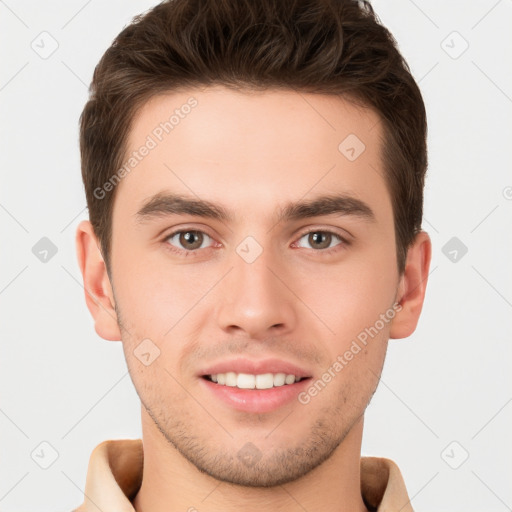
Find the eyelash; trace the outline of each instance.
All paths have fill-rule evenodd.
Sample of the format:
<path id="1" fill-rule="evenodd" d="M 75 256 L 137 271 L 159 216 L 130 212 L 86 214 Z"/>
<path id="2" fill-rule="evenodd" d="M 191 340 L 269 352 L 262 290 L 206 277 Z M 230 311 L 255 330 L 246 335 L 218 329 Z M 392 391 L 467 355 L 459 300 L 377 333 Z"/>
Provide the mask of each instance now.
<path id="1" fill-rule="evenodd" d="M 316 233 L 329 234 L 338 239 L 341 242 L 330 248 L 314 250 L 316 249 L 310 249 L 310 250 L 323 255 L 329 255 L 340 250 L 342 250 L 343 246 L 349 246 L 350 242 L 344 237 L 337 232 L 325 229 L 313 229 L 301 233 L 294 244 L 303 238 L 303 237 L 312 233 Z M 208 237 L 213 240 L 213 238 L 205 232 L 198 229 L 194 229 L 182 229 L 174 231 L 167 235 L 163 240 L 166 249 L 175 254 L 181 255 L 185 257 L 193 257 L 198 253 L 200 249 L 189 250 L 183 249 L 179 249 L 168 242 L 168 241 L 176 235 L 189 232 L 200 233 Z M 207 249 L 212 247 L 206 247 L 202 249 Z"/>

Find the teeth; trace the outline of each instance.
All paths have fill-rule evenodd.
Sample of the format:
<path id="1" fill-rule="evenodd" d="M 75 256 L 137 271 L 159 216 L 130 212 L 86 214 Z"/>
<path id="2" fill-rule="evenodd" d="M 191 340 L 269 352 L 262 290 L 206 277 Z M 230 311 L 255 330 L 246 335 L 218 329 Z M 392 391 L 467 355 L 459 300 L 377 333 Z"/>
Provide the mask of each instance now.
<path id="1" fill-rule="evenodd" d="M 274 374 L 270 373 L 262 374 L 257 375 L 231 372 L 210 375 L 209 377 L 212 381 L 219 384 L 233 387 L 237 387 L 241 389 L 269 389 L 273 387 L 278 387 L 292 384 L 301 380 L 301 378 L 292 374 L 278 373 Z"/>
<path id="2" fill-rule="evenodd" d="M 273 378 L 273 374 L 269 373 L 267 374 L 262 374 L 256 375 L 255 380 L 255 385 L 256 389 L 268 389 L 273 387 L 274 385 Z"/>
<path id="3" fill-rule="evenodd" d="M 225 374 L 225 385 L 234 387 L 235 386 L 237 385 L 237 377 L 236 373 L 232 372 L 229 372 Z"/>
<path id="4" fill-rule="evenodd" d="M 286 375 L 283 373 L 277 373 L 279 374 L 275 374 L 274 377 L 273 382 L 274 386 L 283 386 L 285 383 L 286 379 Z"/>
<path id="5" fill-rule="evenodd" d="M 236 386 L 242 389 L 254 389 L 256 386 L 256 378 L 254 375 L 246 374 L 242 374 L 242 373 L 237 375 Z"/>
<path id="6" fill-rule="evenodd" d="M 286 375 L 285 382 L 285 384 L 291 384 L 295 382 L 295 376 L 293 375 Z"/>

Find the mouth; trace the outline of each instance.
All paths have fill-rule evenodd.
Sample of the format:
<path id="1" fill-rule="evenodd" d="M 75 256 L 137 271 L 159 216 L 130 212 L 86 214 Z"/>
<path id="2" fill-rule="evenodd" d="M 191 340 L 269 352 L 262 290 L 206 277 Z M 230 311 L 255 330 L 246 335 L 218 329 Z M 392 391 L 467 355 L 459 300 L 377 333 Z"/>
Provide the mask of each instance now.
<path id="1" fill-rule="evenodd" d="M 198 373 L 199 380 L 202 384 L 205 396 L 212 398 L 212 404 L 218 404 L 231 410 L 257 414 L 268 413 L 278 410 L 284 406 L 299 405 L 298 396 L 309 384 L 313 377 L 309 371 L 289 362 L 275 359 L 269 359 L 262 361 L 254 361 L 246 359 L 237 359 L 229 361 L 224 361 L 204 369 Z"/>

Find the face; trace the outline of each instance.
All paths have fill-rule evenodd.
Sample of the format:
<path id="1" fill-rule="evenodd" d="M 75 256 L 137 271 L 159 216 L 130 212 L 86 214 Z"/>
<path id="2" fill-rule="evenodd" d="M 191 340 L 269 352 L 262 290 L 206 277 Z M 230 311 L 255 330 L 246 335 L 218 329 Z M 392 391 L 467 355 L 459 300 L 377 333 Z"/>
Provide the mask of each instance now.
<path id="1" fill-rule="evenodd" d="M 168 442 L 198 468 L 220 480 L 251 486 L 277 485 L 303 476 L 333 455 L 352 428 L 357 425 L 375 389 L 382 368 L 399 290 L 392 205 L 384 178 L 380 149 L 383 129 L 376 114 L 335 96 L 298 94 L 292 91 L 236 92 L 220 87 L 186 90 L 153 98 L 137 113 L 128 142 L 127 159 L 137 150 L 137 162 L 118 184 L 112 219 L 112 282 L 116 312 L 130 374 L 147 415 Z M 171 128 L 164 124 L 177 109 Z"/>

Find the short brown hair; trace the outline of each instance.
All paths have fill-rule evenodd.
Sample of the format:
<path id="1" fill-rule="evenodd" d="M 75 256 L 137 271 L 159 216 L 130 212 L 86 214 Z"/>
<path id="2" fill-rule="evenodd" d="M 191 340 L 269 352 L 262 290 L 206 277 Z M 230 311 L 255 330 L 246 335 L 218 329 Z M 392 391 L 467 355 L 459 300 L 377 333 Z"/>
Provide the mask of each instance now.
<path id="1" fill-rule="evenodd" d="M 97 193 L 122 165 L 131 124 L 138 109 L 154 95 L 187 87 L 222 85 L 238 90 L 291 89 L 302 92 L 342 95 L 360 102 L 378 112 L 384 126 L 382 156 L 386 182 L 392 201 L 397 244 L 398 271 L 403 272 L 408 248 L 421 228 L 424 180 L 427 166 L 426 133 L 427 129 L 425 108 L 420 91 L 390 32 L 382 26 L 369 3 L 351 0 L 168 0 L 134 19 L 116 38 L 95 69 L 88 100 L 80 119 L 80 144 L 83 178 L 90 218 L 108 269 L 111 245 L 112 211 L 116 187 L 100 198 Z"/>

